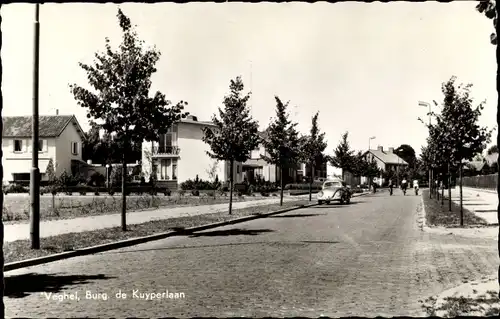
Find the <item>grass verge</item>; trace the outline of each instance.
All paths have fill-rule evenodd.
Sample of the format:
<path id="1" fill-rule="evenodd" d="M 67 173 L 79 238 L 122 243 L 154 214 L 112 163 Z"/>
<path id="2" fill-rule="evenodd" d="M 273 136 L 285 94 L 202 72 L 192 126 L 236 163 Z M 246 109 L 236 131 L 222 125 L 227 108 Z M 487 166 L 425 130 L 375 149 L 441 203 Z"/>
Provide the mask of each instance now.
<path id="1" fill-rule="evenodd" d="M 460 207 L 452 201 L 451 205 L 452 209 L 450 213 L 449 209 L 449 202 L 445 197 L 444 201 L 444 205 L 441 205 L 441 197 L 439 201 L 434 197 L 429 200 L 429 190 L 424 190 L 422 194 L 426 217 L 426 222 L 428 226 L 435 226 L 458 227 L 460 226 Z M 482 218 L 477 216 L 464 207 L 463 209 L 464 221 L 464 226 L 468 226 L 487 225 L 487 222 Z"/>
<path id="2" fill-rule="evenodd" d="M 475 298 L 470 298 L 462 296 L 458 297 L 449 297 L 445 298 L 440 306 L 436 306 L 436 298 L 430 298 L 426 300 L 426 304 L 423 306 L 428 316 L 435 316 L 449 318 L 461 316 L 476 316 L 480 317 L 487 316 L 497 316 L 500 312 L 500 300 L 498 297 L 498 293 L 493 291 L 488 291 L 487 293 Z"/>
<path id="3" fill-rule="evenodd" d="M 301 206 L 312 203 L 306 200 L 300 200 L 292 202 L 286 202 L 281 206 L 277 204 L 243 208 L 234 210 L 231 216 L 226 212 L 185 217 L 173 218 L 148 222 L 142 224 L 128 225 L 128 232 L 123 232 L 120 227 L 102 229 L 98 230 L 78 233 L 71 233 L 48 237 L 41 238 L 41 249 L 37 250 L 30 249 L 30 240 L 22 240 L 4 243 L 4 253 L 5 263 L 19 261 L 92 246 L 104 244 L 127 239 L 146 236 L 168 231 L 194 227 L 217 222 L 227 221 L 238 218 L 253 215 L 263 214 L 283 209 Z"/>
<path id="4" fill-rule="evenodd" d="M 92 196 L 71 198 L 71 196 L 55 197 L 53 204 L 51 195 L 45 195 L 40 198 L 40 220 L 44 221 L 49 220 L 70 219 L 74 218 L 109 214 L 121 212 L 121 196 Z M 178 196 L 180 195 L 166 196 L 162 195 L 151 198 L 151 195 L 131 196 L 127 196 L 127 211 L 137 211 L 167 207 L 171 208 L 178 207 L 224 204 L 229 202 L 229 196 L 218 196 L 215 198 L 203 194 L 202 196 Z M 8 196 L 4 196 L 3 219 L 5 224 L 24 223 L 28 222 L 29 218 L 29 197 L 23 196 Z M 277 198 L 277 196 L 267 197 L 266 198 L 254 196 L 234 196 L 232 201 L 236 202 L 258 200 L 273 198 Z M 55 210 L 51 205 L 54 204 Z"/>

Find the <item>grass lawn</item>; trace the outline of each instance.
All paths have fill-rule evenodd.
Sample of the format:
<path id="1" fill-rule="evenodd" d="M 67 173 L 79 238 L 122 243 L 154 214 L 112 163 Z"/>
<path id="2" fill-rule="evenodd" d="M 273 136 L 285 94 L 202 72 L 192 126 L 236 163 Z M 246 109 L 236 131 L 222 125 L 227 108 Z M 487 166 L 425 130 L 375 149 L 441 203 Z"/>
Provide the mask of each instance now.
<path id="1" fill-rule="evenodd" d="M 453 227 L 460 226 L 460 206 L 454 203 L 451 203 L 452 211 L 449 211 L 449 203 L 445 196 L 443 207 L 441 204 L 441 196 L 439 202 L 434 195 L 432 199 L 429 199 L 429 190 L 424 190 L 422 194 L 424 203 L 427 225 L 432 226 L 442 226 Z M 482 218 L 475 215 L 464 207 L 463 209 L 464 221 L 464 226 L 479 225 L 487 225 L 487 222 Z"/>
<path id="2" fill-rule="evenodd" d="M 461 316 L 476 316 L 480 317 L 489 316 L 497 316 L 500 312 L 500 300 L 498 297 L 498 292 L 492 291 L 488 291 L 487 293 L 475 298 L 466 297 L 462 296 L 458 297 L 449 297 L 445 298 L 444 303 L 437 307 L 434 304 L 436 300 L 431 298 L 425 302 L 429 303 L 423 306 L 429 316 L 435 316 L 449 318 Z"/>
<path id="3" fill-rule="evenodd" d="M 90 194 L 85 196 L 56 196 L 54 200 L 55 210 L 52 207 L 52 195 L 47 194 L 40 197 L 40 220 L 68 219 L 80 217 L 100 215 L 116 213 L 121 211 L 121 195 L 109 196 L 94 196 Z M 175 207 L 207 205 L 229 203 L 229 196 L 222 196 L 218 195 L 214 198 L 204 194 L 200 196 L 181 196 L 175 193 L 171 196 L 158 195 L 154 197 L 152 202 L 150 195 L 137 196 L 137 195 L 127 197 L 127 211 L 134 211 L 162 207 Z M 14 223 L 27 222 L 29 218 L 30 197 L 26 194 L 9 194 L 4 196 L 3 219 L 5 224 Z M 233 202 L 256 200 L 270 198 L 278 198 L 275 196 L 266 197 L 256 196 L 233 196 Z"/>
<path id="4" fill-rule="evenodd" d="M 193 227 L 217 222 L 226 221 L 245 216 L 267 213 L 281 209 L 295 207 L 311 203 L 305 199 L 293 202 L 285 202 L 282 207 L 278 204 L 268 205 L 234 210 L 231 216 L 226 212 L 210 214 L 153 221 L 141 224 L 132 225 L 128 225 L 128 231 L 124 232 L 118 227 L 78 233 L 72 233 L 49 237 L 41 238 L 41 250 L 30 250 L 30 240 L 22 240 L 4 243 L 4 257 L 6 263 L 39 257 L 62 252 L 108 243 L 120 240 L 145 236 L 177 229 Z"/>

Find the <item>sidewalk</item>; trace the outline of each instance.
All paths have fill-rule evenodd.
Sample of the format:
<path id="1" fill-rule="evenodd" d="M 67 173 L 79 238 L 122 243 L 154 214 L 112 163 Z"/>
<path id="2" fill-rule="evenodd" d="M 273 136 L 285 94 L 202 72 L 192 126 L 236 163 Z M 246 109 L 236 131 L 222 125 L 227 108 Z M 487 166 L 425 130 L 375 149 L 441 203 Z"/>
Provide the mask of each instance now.
<path id="1" fill-rule="evenodd" d="M 496 191 L 467 187 L 463 187 L 463 207 L 478 216 L 486 220 L 488 224 L 498 224 L 497 209 L 498 211 L 498 197 Z M 451 199 L 455 204 L 460 205 L 460 190 L 458 186 L 451 190 Z M 448 198 L 448 190 L 445 190 L 444 195 L 445 195 L 445 199 Z"/>
<path id="2" fill-rule="evenodd" d="M 91 231 L 100 229 L 118 227 L 121 225 L 120 213 L 114 214 L 84 217 L 71 219 L 44 221 L 40 222 L 40 237 L 48 237 L 67 233 Z M 228 211 L 228 202 L 221 204 L 186 207 L 162 208 L 152 210 L 131 212 L 127 213 L 127 225 L 146 223 L 150 221 L 181 217 L 215 213 Z M 30 233 L 29 222 L 22 224 L 14 224 L 4 225 L 4 242 L 10 242 L 18 240 L 29 239 Z M 241 202 L 233 202 L 233 209 L 240 209 L 250 207 L 274 204 L 279 203 L 279 197 L 273 197 L 260 200 L 256 200 Z M 292 197 L 284 197 L 284 202 L 291 202 L 306 199 L 308 199 L 309 195 L 301 195 Z"/>

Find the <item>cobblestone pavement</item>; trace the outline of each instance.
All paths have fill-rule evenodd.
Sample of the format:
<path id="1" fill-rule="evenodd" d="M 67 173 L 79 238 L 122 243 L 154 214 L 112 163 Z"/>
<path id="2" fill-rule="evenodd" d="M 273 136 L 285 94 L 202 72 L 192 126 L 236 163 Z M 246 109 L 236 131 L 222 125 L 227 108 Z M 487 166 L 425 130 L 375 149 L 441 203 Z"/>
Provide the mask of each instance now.
<path id="1" fill-rule="evenodd" d="M 387 191 L 353 199 L 352 205 L 323 205 L 275 216 L 135 246 L 105 253 L 66 260 L 6 273 L 6 317 L 70 317 L 79 316 L 102 317 L 163 317 L 167 316 L 182 317 L 208 316 L 223 317 L 246 316 L 254 317 L 273 316 L 370 316 L 425 315 L 419 301 L 460 284 L 494 274 L 498 263 L 495 240 L 426 233 L 418 230 L 416 208 L 421 200 L 420 196 L 388 196 Z M 132 293 L 134 289 L 144 292 L 184 293 L 186 298 L 135 299 Z M 58 296 L 78 292 L 80 300 L 48 300 L 44 293 L 52 292 Z M 127 299 L 116 299 L 118 290 L 127 293 Z M 87 290 L 96 298 L 102 300 L 88 300 L 84 297 Z M 108 300 L 103 300 L 98 293 L 108 293 Z"/>

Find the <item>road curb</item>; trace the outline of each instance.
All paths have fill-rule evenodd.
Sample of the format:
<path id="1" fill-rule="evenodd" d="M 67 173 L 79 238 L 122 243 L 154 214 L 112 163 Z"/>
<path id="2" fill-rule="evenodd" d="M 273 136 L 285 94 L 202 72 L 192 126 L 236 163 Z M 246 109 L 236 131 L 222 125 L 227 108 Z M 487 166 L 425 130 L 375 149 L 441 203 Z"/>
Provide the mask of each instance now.
<path id="1" fill-rule="evenodd" d="M 75 257 L 88 255 L 111 250 L 132 246 L 148 242 L 162 239 L 174 236 L 183 235 L 199 231 L 248 221 L 263 218 L 274 215 L 305 208 L 316 206 L 318 205 L 315 203 L 280 210 L 268 213 L 252 215 L 226 221 L 209 224 L 178 230 L 160 233 L 142 237 L 133 238 L 115 242 L 88 247 L 41 257 L 8 263 L 4 264 L 4 272 L 43 264 L 56 261 Z"/>

